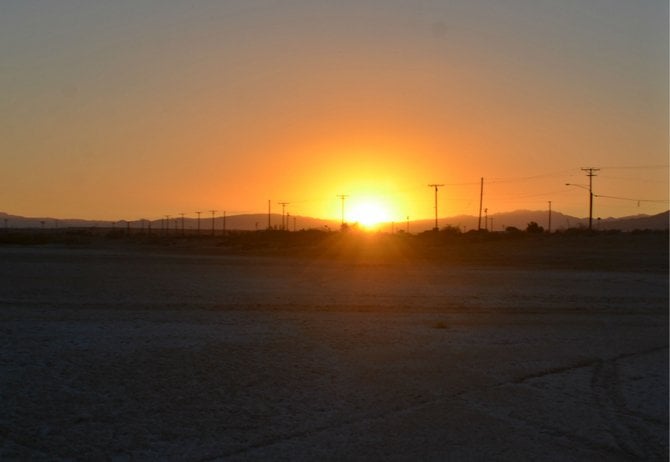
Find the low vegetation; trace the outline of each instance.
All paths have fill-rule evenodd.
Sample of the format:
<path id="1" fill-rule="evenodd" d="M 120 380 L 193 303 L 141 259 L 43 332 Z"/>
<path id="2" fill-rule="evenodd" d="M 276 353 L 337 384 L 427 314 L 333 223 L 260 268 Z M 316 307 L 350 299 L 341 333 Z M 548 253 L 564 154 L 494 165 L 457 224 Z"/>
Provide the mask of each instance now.
<path id="1" fill-rule="evenodd" d="M 585 229 L 570 229 L 549 233 L 541 231 L 530 223 L 526 232 L 510 227 L 504 232 L 471 231 L 464 232 L 452 227 L 415 234 L 400 232 L 394 234 L 359 232 L 352 230 L 345 232 L 332 232 L 317 230 L 306 230 L 295 232 L 276 230 L 252 231 L 228 231 L 223 235 L 153 232 L 112 229 L 10 230 L 0 231 L 0 245 L 27 246 L 50 246 L 112 248 L 134 251 L 175 252 L 214 255 L 243 255 L 333 259 L 341 259 L 363 264 L 408 263 L 419 260 L 431 260 L 453 264 L 490 265 L 536 265 L 575 269 L 581 268 L 624 269 L 633 262 L 637 267 L 657 271 L 668 271 L 668 231 L 639 230 L 632 232 L 606 231 L 589 231 Z"/>

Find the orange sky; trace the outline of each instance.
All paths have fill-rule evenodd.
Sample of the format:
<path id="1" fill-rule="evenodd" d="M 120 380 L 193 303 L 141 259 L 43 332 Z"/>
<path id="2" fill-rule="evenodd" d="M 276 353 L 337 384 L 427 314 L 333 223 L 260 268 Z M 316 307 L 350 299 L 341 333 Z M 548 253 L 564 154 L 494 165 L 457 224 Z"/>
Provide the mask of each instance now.
<path id="1" fill-rule="evenodd" d="M 3 183 L 0 194 L 0 211 L 22 215 L 106 219 L 152 218 L 215 209 L 234 213 L 267 211 L 267 200 L 290 202 L 289 213 L 339 219 L 339 194 L 349 194 L 348 206 L 371 197 L 385 205 L 392 221 L 433 217 L 433 193 L 428 183 L 445 183 L 440 192 L 440 216 L 478 213 L 480 176 L 486 179 L 484 206 L 492 213 L 520 209 L 545 210 L 550 199 L 555 210 L 579 216 L 588 215 L 588 192 L 564 183 L 588 184 L 581 167 L 602 167 L 594 181 L 595 194 L 657 202 L 597 198 L 595 214 L 601 217 L 660 212 L 668 209 L 668 2 L 551 2 L 435 1 L 281 2 L 255 1 L 186 3 L 169 1 L 82 4 L 73 1 L 21 2 L 0 5 L 0 85 L 4 91 L 0 108 L 0 149 Z"/>

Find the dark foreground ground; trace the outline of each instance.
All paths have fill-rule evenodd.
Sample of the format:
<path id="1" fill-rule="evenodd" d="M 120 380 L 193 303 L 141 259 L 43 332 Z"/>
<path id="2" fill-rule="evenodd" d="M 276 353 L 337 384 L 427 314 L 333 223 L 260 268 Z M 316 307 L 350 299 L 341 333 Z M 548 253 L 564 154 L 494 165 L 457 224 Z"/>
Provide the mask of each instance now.
<path id="1" fill-rule="evenodd" d="M 8 460 L 378 460 L 668 460 L 668 282 L 666 238 L 633 237 L 584 241 L 567 245 L 553 241 L 497 246 L 452 248 L 436 257 L 399 254 L 384 259 L 386 250 L 355 242 L 346 249 L 299 257 L 189 253 L 161 247 L 94 246 L 0 247 L 0 459 Z"/>

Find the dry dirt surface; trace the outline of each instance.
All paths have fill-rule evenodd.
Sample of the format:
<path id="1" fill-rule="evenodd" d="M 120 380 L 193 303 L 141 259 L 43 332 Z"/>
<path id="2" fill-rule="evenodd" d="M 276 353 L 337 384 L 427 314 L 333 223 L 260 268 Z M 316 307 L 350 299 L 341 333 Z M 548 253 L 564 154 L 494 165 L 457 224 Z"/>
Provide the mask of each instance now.
<path id="1" fill-rule="evenodd" d="M 668 271 L 634 265 L 591 269 L 525 265 L 446 264 L 436 260 L 386 262 L 339 259 L 180 254 L 103 248 L 0 247 L 0 460 L 174 460 L 197 461 L 280 460 L 668 460 Z"/>

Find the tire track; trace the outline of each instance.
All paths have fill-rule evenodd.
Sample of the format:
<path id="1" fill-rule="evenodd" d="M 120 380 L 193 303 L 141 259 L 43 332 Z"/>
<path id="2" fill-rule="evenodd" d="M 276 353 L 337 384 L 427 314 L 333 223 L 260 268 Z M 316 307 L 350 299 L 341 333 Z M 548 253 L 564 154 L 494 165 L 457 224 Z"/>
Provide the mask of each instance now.
<path id="1" fill-rule="evenodd" d="M 592 389 L 593 395 L 603 419 L 610 425 L 610 431 L 620 449 L 628 457 L 638 459 L 655 460 L 663 455 L 663 449 L 657 447 L 650 435 L 643 430 L 626 422 L 622 422 L 621 415 L 629 416 L 636 421 L 642 420 L 625 407 L 625 400 L 619 389 L 615 363 L 619 360 L 652 353 L 667 349 L 666 345 L 631 353 L 625 353 L 610 359 L 597 359 L 582 361 L 566 366 L 552 368 L 480 388 L 475 390 L 467 390 L 438 398 L 371 414 L 362 417 L 263 440 L 239 449 L 199 459 L 202 462 L 208 462 L 243 455 L 259 449 L 266 448 L 288 441 L 311 437 L 320 434 L 343 429 L 360 424 L 376 422 L 438 405 L 444 405 L 450 402 L 458 401 L 474 409 L 478 408 L 466 397 L 502 386 L 516 386 L 529 380 L 566 372 L 590 366 L 593 370 Z M 564 437 L 580 444 L 587 449 L 609 454 L 614 457 L 618 456 L 613 449 L 577 435 L 566 432 L 563 429 L 542 425 L 542 431 L 558 438 Z M 538 429 L 538 422 L 517 418 L 506 417 L 530 427 Z M 489 414 L 495 418 L 502 419 L 499 415 Z"/>
<path id="2" fill-rule="evenodd" d="M 645 423 L 651 420 L 629 410 L 627 406 L 625 397 L 621 390 L 621 379 L 618 369 L 617 361 L 637 356 L 641 356 L 663 350 L 668 347 L 662 347 L 631 354 L 622 355 L 609 360 L 600 361 L 593 366 L 593 375 L 591 383 L 593 397 L 598 406 L 600 414 L 621 450 L 635 459 L 652 460 L 667 460 L 667 448 L 658 447 L 658 442 Z M 664 425 L 655 421 L 655 425 Z"/>

